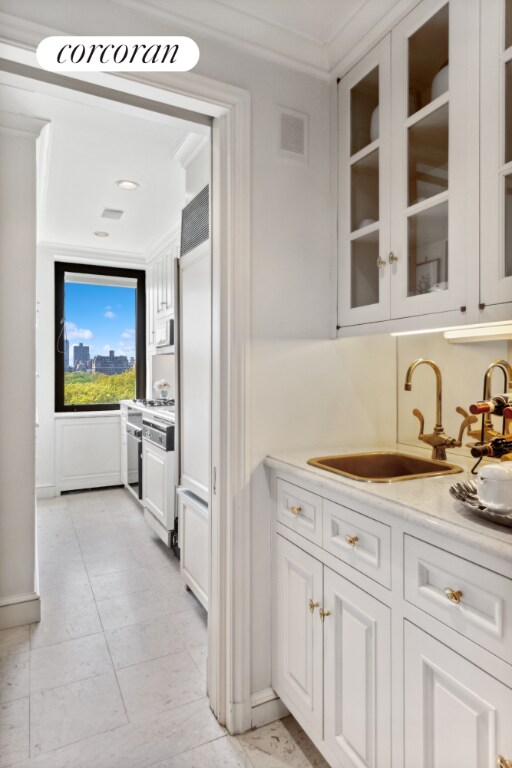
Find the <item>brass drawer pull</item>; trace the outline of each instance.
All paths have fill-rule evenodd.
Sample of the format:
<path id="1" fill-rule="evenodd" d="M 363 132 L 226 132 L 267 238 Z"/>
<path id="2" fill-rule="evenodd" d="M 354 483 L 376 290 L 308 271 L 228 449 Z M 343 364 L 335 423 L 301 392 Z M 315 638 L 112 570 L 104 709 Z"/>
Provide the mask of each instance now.
<path id="1" fill-rule="evenodd" d="M 295 515 L 297 515 L 301 513 L 302 511 L 302 507 L 298 506 L 292 506 L 291 508 L 291 512 Z"/>
<path id="2" fill-rule="evenodd" d="M 461 590 L 455 591 L 450 588 L 445 588 L 444 591 L 445 596 L 452 602 L 455 604 L 460 604 L 463 594 Z"/>
<path id="3" fill-rule="evenodd" d="M 503 757 L 504 756 L 498 755 L 497 758 L 496 764 L 496 768 L 512 768 L 512 760 L 508 760 Z"/>
<path id="4" fill-rule="evenodd" d="M 310 598 L 308 602 L 308 605 L 310 613 L 313 614 L 316 607 L 319 607 L 319 603 L 317 602 L 315 602 Z"/>
<path id="5" fill-rule="evenodd" d="M 391 264 L 393 264 L 397 262 L 398 260 L 398 256 L 393 253 L 395 252 L 390 252 L 388 257 L 390 265 Z"/>
<path id="6" fill-rule="evenodd" d="M 346 535 L 345 538 L 346 541 L 349 546 L 354 547 L 359 540 L 357 535 Z"/>
<path id="7" fill-rule="evenodd" d="M 376 261 L 376 266 L 377 264 L 378 269 L 382 269 L 386 266 L 387 262 L 387 261 L 379 257 L 378 257 Z"/>
<path id="8" fill-rule="evenodd" d="M 325 618 L 331 615 L 331 612 L 323 609 L 322 607 L 319 612 L 320 618 L 323 623 L 325 619 Z"/>

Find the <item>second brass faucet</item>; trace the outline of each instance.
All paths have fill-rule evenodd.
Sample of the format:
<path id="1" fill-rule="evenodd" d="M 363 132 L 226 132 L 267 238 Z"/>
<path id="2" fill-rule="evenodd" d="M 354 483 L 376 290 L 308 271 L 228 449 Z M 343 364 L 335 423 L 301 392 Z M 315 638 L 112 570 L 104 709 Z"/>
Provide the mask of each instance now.
<path id="1" fill-rule="evenodd" d="M 420 410 L 415 408 L 412 413 L 420 421 L 419 439 L 432 447 L 432 459 L 446 461 L 446 448 L 460 447 L 465 429 L 477 420 L 477 417 L 470 415 L 461 407 L 457 407 L 456 411 L 463 417 L 457 438 L 450 437 L 445 432 L 442 423 L 442 376 L 438 365 L 430 359 L 419 358 L 411 363 L 406 373 L 404 388 L 407 392 L 412 390 L 412 376 L 415 369 L 419 366 L 425 364 L 432 368 L 436 377 L 436 422 L 432 433 L 424 434 L 424 417 Z"/>

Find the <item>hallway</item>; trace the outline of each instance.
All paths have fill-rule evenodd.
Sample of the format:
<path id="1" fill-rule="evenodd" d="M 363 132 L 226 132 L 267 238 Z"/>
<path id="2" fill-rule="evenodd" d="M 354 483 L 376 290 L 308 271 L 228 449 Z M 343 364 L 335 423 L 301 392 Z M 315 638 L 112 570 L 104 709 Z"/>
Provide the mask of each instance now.
<path id="1" fill-rule="evenodd" d="M 139 507 L 122 488 L 70 494 L 38 502 L 38 542 L 42 621 L 38 624 L 0 631 L 0 768 L 12 765 L 51 768 L 157 768 L 279 768 L 283 766 L 322 768 L 326 763 L 291 717 L 236 738 L 228 736 L 212 715 L 206 700 L 207 614 L 191 593 L 186 591 L 179 572 L 179 562 L 147 528 Z"/>

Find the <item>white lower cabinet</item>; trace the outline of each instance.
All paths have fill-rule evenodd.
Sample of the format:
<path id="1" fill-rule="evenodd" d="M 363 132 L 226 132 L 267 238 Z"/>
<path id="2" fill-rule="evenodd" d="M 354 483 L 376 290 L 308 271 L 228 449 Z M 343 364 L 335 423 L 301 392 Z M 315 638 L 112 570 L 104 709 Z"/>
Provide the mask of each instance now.
<path id="1" fill-rule="evenodd" d="M 274 659 L 274 687 L 287 705 L 300 715 L 302 724 L 321 738 L 323 726 L 323 627 L 319 617 L 319 609 L 323 600 L 322 564 L 312 557 L 280 536 L 276 536 L 275 547 L 276 598 L 275 603 L 276 641 Z"/>
<path id="2" fill-rule="evenodd" d="M 412 624 L 405 621 L 405 764 L 407 768 L 497 768 L 509 768 L 507 759 L 512 759 L 512 690 Z"/>
<path id="3" fill-rule="evenodd" d="M 325 566 L 295 545 L 278 535 L 275 542 L 276 596 L 275 614 L 277 643 L 275 648 L 274 687 L 294 713 L 300 716 L 302 725 L 324 741 L 330 752 L 339 759 L 339 765 L 355 768 L 372 767 L 391 768 L 390 723 L 390 623 L 389 608 Z"/>
<path id="4" fill-rule="evenodd" d="M 390 609 L 368 594 L 325 566 L 323 606 L 331 614 L 324 619 L 324 740 L 331 753 L 339 758 L 340 765 L 361 768 L 368 766 L 383 768 L 391 768 L 391 736 Z"/>
<path id="5" fill-rule="evenodd" d="M 273 687 L 333 768 L 512 768 L 512 653 L 510 649 L 512 597 L 512 567 L 509 556 L 486 557 L 483 541 L 480 548 L 460 541 L 462 533 L 436 535 L 417 524 L 413 513 L 407 521 L 363 499 L 349 508 L 344 489 L 326 494 L 322 483 L 305 482 L 302 473 L 296 478 L 288 466 L 273 477 Z"/>
<path id="6" fill-rule="evenodd" d="M 174 480 L 173 452 L 166 452 L 143 438 L 142 450 L 143 480 L 143 505 L 153 516 L 167 534 L 174 527 L 174 495 L 175 491 Z"/>

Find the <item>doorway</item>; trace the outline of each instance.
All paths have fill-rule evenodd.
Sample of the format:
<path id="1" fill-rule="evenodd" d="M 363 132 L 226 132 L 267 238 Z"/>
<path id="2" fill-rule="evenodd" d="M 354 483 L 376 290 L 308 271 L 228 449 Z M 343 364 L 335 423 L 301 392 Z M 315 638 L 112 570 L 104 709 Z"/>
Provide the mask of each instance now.
<path id="1" fill-rule="evenodd" d="M 91 82 L 57 77 L 33 68 L 33 54 L 4 45 L 3 81 L 15 86 L 35 79 L 38 92 L 66 92 L 69 98 L 105 98 L 118 104 L 127 104 L 159 113 L 187 109 L 186 118 L 190 119 L 191 113 L 212 119 L 213 167 L 212 202 L 212 423 L 211 466 L 215 481 L 210 483 L 210 550 L 211 554 L 209 644 L 210 660 L 208 678 L 210 704 L 218 719 L 233 732 L 245 731 L 250 725 L 249 645 L 249 542 L 248 463 L 245 438 L 247 365 L 249 329 L 249 109 L 247 93 L 191 75 L 185 89 L 179 77 L 166 77 L 166 84 L 100 75 Z"/>

